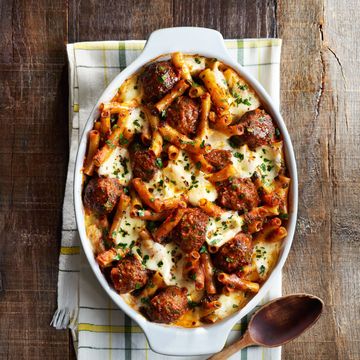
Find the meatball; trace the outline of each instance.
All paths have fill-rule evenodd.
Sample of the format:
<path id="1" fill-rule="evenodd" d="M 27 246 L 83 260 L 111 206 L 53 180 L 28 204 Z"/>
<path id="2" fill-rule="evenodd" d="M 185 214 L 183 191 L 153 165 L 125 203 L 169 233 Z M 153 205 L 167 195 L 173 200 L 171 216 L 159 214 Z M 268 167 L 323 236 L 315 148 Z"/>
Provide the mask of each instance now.
<path id="1" fill-rule="evenodd" d="M 248 211 L 257 206 L 260 202 L 259 196 L 257 190 L 255 186 L 251 180 L 247 178 L 231 178 L 231 179 L 218 183 L 216 187 L 218 192 L 218 196 L 217 201 L 220 206 L 233 210 Z"/>
<path id="2" fill-rule="evenodd" d="M 204 155 L 205 159 L 214 167 L 216 171 L 218 171 L 225 167 L 227 165 L 231 163 L 231 151 L 227 150 L 223 150 L 216 149 L 212 150 L 208 153 Z"/>
<path id="3" fill-rule="evenodd" d="M 201 246 L 202 246 L 206 239 L 206 230 L 208 219 L 208 215 L 198 208 L 192 208 L 187 211 L 184 215 L 179 223 L 175 228 L 172 233 L 172 238 L 174 242 L 178 244 L 185 253 L 189 253 L 194 250 L 199 250 Z"/>
<path id="4" fill-rule="evenodd" d="M 113 209 L 117 202 L 121 192 L 121 186 L 117 179 L 105 178 L 92 178 L 87 185 L 84 192 L 84 206 L 101 214 L 110 213 Z"/>
<path id="5" fill-rule="evenodd" d="M 112 268 L 110 276 L 113 283 L 115 289 L 121 294 L 127 293 L 140 288 L 146 284 L 148 280 L 148 276 L 146 271 L 143 267 L 140 261 L 132 255 L 128 255 L 123 259 L 119 261 L 117 267 Z"/>
<path id="6" fill-rule="evenodd" d="M 156 157 L 154 152 L 144 147 L 137 142 L 133 142 L 132 146 L 130 148 L 130 157 L 133 173 L 133 178 L 140 178 L 145 181 L 150 181 L 153 177 L 158 169 L 156 165 Z"/>
<path id="7" fill-rule="evenodd" d="M 199 107 L 198 103 L 194 100 L 186 96 L 180 96 L 174 101 L 167 111 L 166 117 L 166 121 L 173 127 L 183 134 L 189 136 L 193 136 L 196 132 L 199 115 Z"/>
<path id="8" fill-rule="evenodd" d="M 242 268 L 240 267 L 250 264 L 252 255 L 252 240 L 250 235 L 239 233 L 232 240 L 221 247 L 214 257 L 214 263 L 216 267 L 228 273 L 236 272 Z"/>
<path id="9" fill-rule="evenodd" d="M 140 81 L 142 82 L 144 93 L 144 99 L 149 102 L 156 102 L 172 89 L 175 83 L 179 81 L 179 78 L 175 70 L 170 61 L 161 61 L 152 63 L 146 67 L 140 77 Z"/>
<path id="10" fill-rule="evenodd" d="M 247 143 L 250 148 L 255 148 L 263 145 L 267 145 L 273 142 L 275 138 L 275 128 L 270 115 L 263 110 L 255 109 L 244 114 L 240 120 L 240 123 L 244 125 L 244 134 L 240 137 L 244 143 Z"/>
<path id="11" fill-rule="evenodd" d="M 188 310 L 187 289 L 185 288 L 180 288 L 176 286 L 170 286 L 160 290 L 150 301 L 149 306 L 147 310 L 148 315 L 152 321 L 160 323 L 169 323 L 173 322 L 179 318 Z"/>

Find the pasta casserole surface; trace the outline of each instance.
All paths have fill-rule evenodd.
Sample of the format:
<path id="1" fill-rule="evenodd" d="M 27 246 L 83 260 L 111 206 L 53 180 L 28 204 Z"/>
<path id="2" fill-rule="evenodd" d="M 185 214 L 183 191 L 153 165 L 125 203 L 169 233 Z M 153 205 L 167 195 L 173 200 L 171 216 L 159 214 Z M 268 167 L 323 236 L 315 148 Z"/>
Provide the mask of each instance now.
<path id="1" fill-rule="evenodd" d="M 284 159 L 282 135 L 255 92 L 232 68 L 217 60 L 195 55 L 172 53 L 169 59 L 153 61 L 123 82 L 115 96 L 108 102 L 100 104 L 100 114 L 88 136 L 88 147 L 83 169 L 83 197 L 87 236 L 91 242 L 97 262 L 108 281 L 125 301 L 151 321 L 187 327 L 195 327 L 215 322 L 241 309 L 259 290 L 276 264 L 287 231 L 289 179 Z"/>

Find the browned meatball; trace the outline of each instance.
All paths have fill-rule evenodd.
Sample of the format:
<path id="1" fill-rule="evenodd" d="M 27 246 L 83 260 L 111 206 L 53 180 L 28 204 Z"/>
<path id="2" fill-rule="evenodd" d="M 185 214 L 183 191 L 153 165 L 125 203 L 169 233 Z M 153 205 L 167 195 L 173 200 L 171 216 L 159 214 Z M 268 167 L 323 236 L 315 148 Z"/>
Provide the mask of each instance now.
<path id="1" fill-rule="evenodd" d="M 205 159 L 214 167 L 216 171 L 218 171 L 225 167 L 227 165 L 231 163 L 231 151 L 227 150 L 212 149 L 209 153 L 208 153 L 204 155 Z"/>
<path id="2" fill-rule="evenodd" d="M 148 315 L 152 321 L 160 323 L 169 323 L 173 322 L 179 318 L 188 310 L 187 289 L 185 288 L 180 288 L 176 286 L 170 286 L 163 289 L 156 295 L 150 300 L 149 307 L 147 310 Z"/>
<path id="3" fill-rule="evenodd" d="M 214 263 L 216 267 L 226 272 L 231 273 L 240 270 L 242 266 L 248 265 L 251 261 L 252 253 L 252 240 L 250 235 L 239 233 L 232 240 L 221 247 L 214 257 Z"/>
<path id="4" fill-rule="evenodd" d="M 125 259 L 120 260 L 117 266 L 111 269 L 111 279 L 113 283 L 115 289 L 121 294 L 127 293 L 140 288 L 146 284 L 148 280 L 148 276 L 146 271 L 139 260 L 133 256 L 129 255 L 124 258 Z"/>
<path id="5" fill-rule="evenodd" d="M 172 233 L 172 238 L 175 243 L 177 243 L 184 252 L 189 253 L 194 250 L 199 250 L 201 246 L 202 246 L 206 239 L 206 228 L 208 220 L 208 215 L 198 208 L 192 208 L 187 211 L 184 215 L 179 223 L 175 228 Z"/>
<path id="6" fill-rule="evenodd" d="M 166 121 L 173 127 L 183 134 L 188 136 L 192 136 L 196 134 L 197 125 L 199 114 L 199 106 L 197 102 L 190 98 L 186 96 L 180 96 L 174 101 L 167 111 L 166 117 Z"/>
<path id="7" fill-rule="evenodd" d="M 218 197 L 217 200 L 220 206 L 230 209 L 235 210 L 246 211 L 250 210 L 258 205 L 260 201 L 259 196 L 257 190 L 255 186 L 251 180 L 247 178 L 231 178 L 231 179 L 218 183 L 217 184 Z"/>
<path id="8" fill-rule="evenodd" d="M 244 125 L 244 135 L 241 136 L 242 141 L 248 144 L 249 148 L 254 148 L 260 146 L 269 144 L 274 142 L 275 136 L 275 128 L 270 115 L 263 110 L 255 109 L 244 114 L 240 120 L 240 123 Z"/>
<path id="9" fill-rule="evenodd" d="M 87 185 L 84 192 L 84 205 L 88 208 L 101 214 L 110 213 L 113 209 L 117 202 L 121 192 L 121 186 L 117 179 L 105 178 L 92 178 Z"/>
<path id="10" fill-rule="evenodd" d="M 155 174 L 158 168 L 156 165 L 156 157 L 153 151 L 150 150 L 141 145 L 140 142 L 134 141 L 130 147 L 130 157 L 133 173 L 133 178 L 140 178 L 145 181 L 150 181 Z"/>
<path id="11" fill-rule="evenodd" d="M 140 77 L 143 86 L 144 92 L 144 100 L 151 102 L 156 102 L 172 89 L 175 83 L 179 81 L 179 78 L 175 70 L 170 61 L 161 61 L 152 63 L 146 67 Z"/>

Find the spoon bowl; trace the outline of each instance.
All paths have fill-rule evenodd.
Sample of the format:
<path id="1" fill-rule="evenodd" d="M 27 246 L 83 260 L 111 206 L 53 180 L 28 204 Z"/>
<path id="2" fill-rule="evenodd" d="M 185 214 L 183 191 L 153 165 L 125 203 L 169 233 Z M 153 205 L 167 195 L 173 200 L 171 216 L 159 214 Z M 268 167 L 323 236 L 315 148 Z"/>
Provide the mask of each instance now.
<path id="1" fill-rule="evenodd" d="M 246 347 L 254 345 L 258 345 L 266 347 L 275 347 L 283 345 L 299 336 L 313 325 L 318 320 L 322 313 L 324 304 L 322 300 L 314 295 L 306 294 L 291 294 L 293 295 L 284 296 L 267 303 L 254 313 L 248 325 L 248 329 L 240 339 L 217 354 L 209 358 L 209 360 L 224 360 L 236 352 Z"/>
<path id="2" fill-rule="evenodd" d="M 267 347 L 274 347 L 282 345 L 292 340 L 300 335 L 316 322 L 322 313 L 323 307 L 323 301 L 319 298 L 311 295 L 303 294 L 295 294 L 275 299 L 259 309 L 252 317 L 248 327 L 248 330 L 251 337 L 257 344 Z"/>

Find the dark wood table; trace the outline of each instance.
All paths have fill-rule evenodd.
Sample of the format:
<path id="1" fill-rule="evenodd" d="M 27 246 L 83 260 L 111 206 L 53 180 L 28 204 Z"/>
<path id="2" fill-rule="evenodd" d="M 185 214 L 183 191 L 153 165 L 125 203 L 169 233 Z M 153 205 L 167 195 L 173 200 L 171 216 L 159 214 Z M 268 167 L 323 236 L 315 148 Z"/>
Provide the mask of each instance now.
<path id="1" fill-rule="evenodd" d="M 210 27 L 218 30 L 227 38 L 258 37 L 280 37 L 284 39 L 281 74 L 281 108 L 295 147 L 300 181 L 300 206 L 297 232 L 292 249 L 284 270 L 284 293 L 307 292 L 321 296 L 326 304 L 325 313 L 317 325 L 306 334 L 283 348 L 283 359 L 360 359 L 360 304 L 359 242 L 360 230 L 359 201 L 360 189 L 359 172 L 360 168 L 359 75 L 359 6 L 355 0 L 347 1 L 250 0 L 244 1 L 177 0 L 129 1 L 1 0 L 0 5 L 0 27 L 1 41 L 0 64 L 0 117 L 1 121 L 0 140 L 0 230 L 0 359 L 75 359 L 69 331 L 55 331 L 49 324 L 56 306 L 56 292 L 62 204 L 68 156 L 67 100 L 68 90 L 65 43 L 85 40 L 144 39 L 152 31 L 158 28 L 186 25 Z"/>

